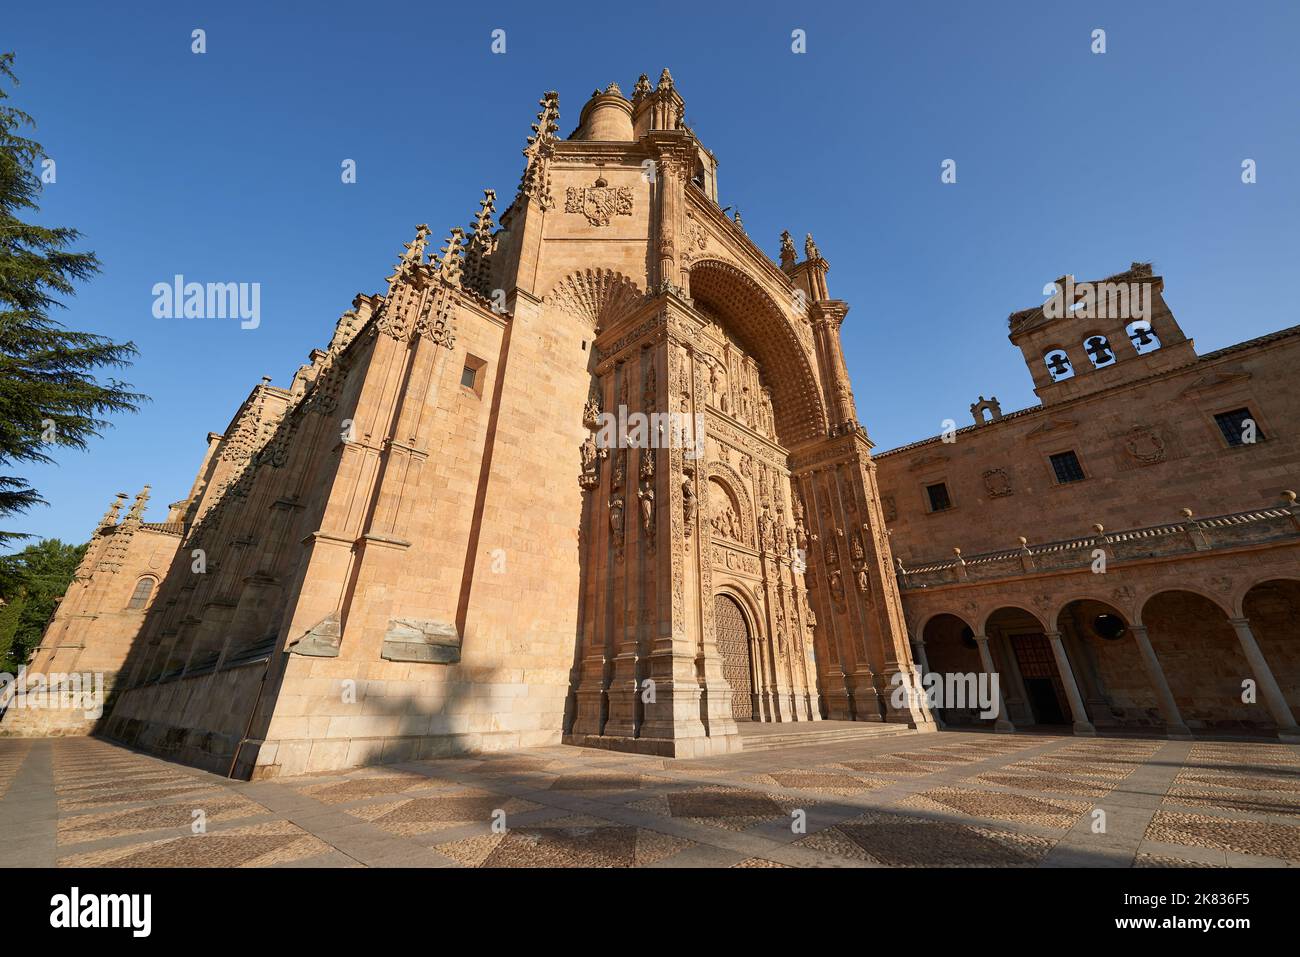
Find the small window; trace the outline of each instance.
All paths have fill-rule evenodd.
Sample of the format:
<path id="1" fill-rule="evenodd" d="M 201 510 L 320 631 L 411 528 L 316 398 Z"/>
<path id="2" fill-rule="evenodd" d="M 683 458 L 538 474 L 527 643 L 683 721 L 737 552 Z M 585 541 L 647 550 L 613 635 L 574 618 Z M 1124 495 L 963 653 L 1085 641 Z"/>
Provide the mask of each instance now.
<path id="1" fill-rule="evenodd" d="M 1066 352 L 1059 348 L 1047 351 L 1044 356 L 1044 362 L 1053 381 L 1060 381 L 1072 377 L 1074 373 L 1072 365 Z"/>
<path id="2" fill-rule="evenodd" d="M 1083 345 L 1085 352 L 1095 368 L 1103 368 L 1115 363 L 1116 357 L 1107 338 L 1102 335 L 1094 335 L 1085 339 Z"/>
<path id="3" fill-rule="evenodd" d="M 482 399 L 484 387 L 485 373 L 487 362 L 471 354 L 466 354 L 464 359 L 460 382 L 461 387 Z"/>
<path id="4" fill-rule="evenodd" d="M 1126 331 L 1136 351 L 1140 355 L 1157 350 L 1161 345 L 1159 338 L 1154 332 L 1150 320 L 1143 319 L 1132 322 L 1126 327 Z"/>
<path id="5" fill-rule="evenodd" d="M 1083 480 L 1085 476 L 1074 450 L 1051 455 L 1050 460 L 1058 485 Z"/>
<path id="6" fill-rule="evenodd" d="M 156 580 L 148 576 L 138 580 L 126 610 L 139 610 L 144 608 L 147 604 Z"/>
<path id="7" fill-rule="evenodd" d="M 931 512 L 943 511 L 952 508 L 951 500 L 945 483 L 941 483 L 925 486 Z"/>
<path id="8" fill-rule="evenodd" d="M 1226 442 L 1233 447 L 1253 444 L 1264 440 L 1264 437 L 1249 409 L 1244 407 L 1214 415 L 1216 422 Z"/>
<path id="9" fill-rule="evenodd" d="M 1101 638 L 1112 641 L 1122 639 L 1127 634 L 1127 627 L 1123 619 L 1115 615 L 1104 613 L 1095 617 L 1092 623 L 1092 629 Z"/>

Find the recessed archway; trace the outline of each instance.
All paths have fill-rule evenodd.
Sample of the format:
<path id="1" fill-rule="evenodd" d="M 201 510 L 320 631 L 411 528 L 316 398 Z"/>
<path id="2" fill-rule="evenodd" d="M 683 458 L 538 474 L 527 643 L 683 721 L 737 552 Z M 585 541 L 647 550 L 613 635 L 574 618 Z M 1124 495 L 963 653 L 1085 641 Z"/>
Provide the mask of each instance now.
<path id="1" fill-rule="evenodd" d="M 1143 603 L 1140 617 L 1182 717 L 1189 728 L 1222 732 L 1257 733 L 1275 726 L 1264 701 L 1243 702 L 1244 681 L 1252 677 L 1235 632 L 1223 607 L 1206 596 L 1188 590 L 1172 589 L 1154 594 Z"/>
<path id="2" fill-rule="evenodd" d="M 809 356 L 793 326 L 799 320 L 791 319 L 756 281 L 731 264 L 716 260 L 704 260 L 696 263 L 690 274 L 691 295 L 696 302 L 725 325 L 755 358 L 770 381 L 777 436 L 783 447 L 791 448 L 803 441 L 826 434 L 827 422 L 819 385 Z"/>
<path id="3" fill-rule="evenodd" d="M 1163 728 L 1164 722 L 1158 698 L 1144 667 L 1131 624 L 1123 612 L 1109 602 L 1087 597 L 1072 600 L 1062 607 L 1056 618 L 1056 626 L 1067 649 L 1081 693 L 1087 702 L 1090 719 L 1099 727 Z"/>
<path id="4" fill-rule="evenodd" d="M 1255 584 L 1247 592 L 1242 603 L 1243 613 L 1266 661 L 1293 712 L 1300 711 L 1300 640 L 1296 637 L 1300 620 L 1300 581 L 1292 579 L 1272 579 Z"/>
<path id="5" fill-rule="evenodd" d="M 1003 670 L 1000 679 L 1012 719 L 1018 724 L 1023 723 L 1054 726 L 1067 726 L 1071 724 L 1071 713 L 1068 698 L 1045 627 L 1038 616 L 1020 607 L 1007 606 L 995 610 L 986 620 L 985 633 L 989 636 L 990 652 L 997 661 L 999 650 L 1005 649 L 1011 655 L 1009 663 L 1014 665 L 1014 672 Z"/>
<path id="6" fill-rule="evenodd" d="M 981 674 L 983 667 L 971 626 L 963 619 L 955 614 L 941 613 L 930 618 L 920 631 L 924 647 L 926 671 L 932 674 L 951 675 Z M 991 725 L 992 720 L 979 718 L 979 707 L 950 708 L 945 707 L 937 709 L 944 723 L 949 726 Z"/>

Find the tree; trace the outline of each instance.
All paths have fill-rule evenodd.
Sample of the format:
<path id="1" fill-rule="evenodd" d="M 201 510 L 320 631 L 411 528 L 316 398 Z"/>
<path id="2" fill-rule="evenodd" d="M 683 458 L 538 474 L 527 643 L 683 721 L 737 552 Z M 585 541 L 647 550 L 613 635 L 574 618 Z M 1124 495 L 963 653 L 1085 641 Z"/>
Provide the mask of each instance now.
<path id="1" fill-rule="evenodd" d="M 60 446 L 82 449 L 109 424 L 103 416 L 115 412 L 135 412 L 145 397 L 130 391 L 130 385 L 111 378 L 102 384 L 93 374 L 97 369 L 126 367 L 137 353 L 133 342 L 118 344 L 102 336 L 68 330 L 48 315 L 52 307 L 64 305 L 55 297 L 74 295 L 73 284 L 93 276 L 101 268 L 95 253 L 72 251 L 81 233 L 69 227 L 45 227 L 23 222 L 18 215 L 37 210 L 42 182 L 35 169 L 44 152 L 40 144 L 22 135 L 23 128 L 35 125 L 30 115 L 5 103 L 9 96 L 0 84 L 0 466 L 18 462 L 51 462 L 45 449 Z M 44 502 L 37 490 L 21 477 L 0 474 L 0 520 Z M 0 54 L 0 83 L 7 79 L 16 86 L 12 53 Z M 27 536 L 0 530 L 0 541 Z"/>
<path id="2" fill-rule="evenodd" d="M 13 673 L 30 658 L 31 653 L 39 643 L 45 627 L 54 611 L 58 600 L 65 592 L 88 546 L 84 544 L 76 546 L 54 539 L 46 539 L 27 547 L 17 554 L 0 558 L 0 598 L 5 602 L 0 608 L 0 671 Z"/>

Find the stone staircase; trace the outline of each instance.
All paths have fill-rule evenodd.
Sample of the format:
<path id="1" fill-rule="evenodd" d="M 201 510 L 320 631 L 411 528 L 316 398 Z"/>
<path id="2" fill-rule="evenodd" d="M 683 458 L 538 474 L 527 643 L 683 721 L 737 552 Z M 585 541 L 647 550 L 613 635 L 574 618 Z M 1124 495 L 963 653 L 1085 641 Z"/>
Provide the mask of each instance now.
<path id="1" fill-rule="evenodd" d="M 824 745 L 873 740 L 880 738 L 916 734 L 916 730 L 905 725 L 846 721 L 822 721 L 816 722 L 772 723 L 746 722 L 738 724 L 745 752 L 756 752 L 814 745 Z"/>

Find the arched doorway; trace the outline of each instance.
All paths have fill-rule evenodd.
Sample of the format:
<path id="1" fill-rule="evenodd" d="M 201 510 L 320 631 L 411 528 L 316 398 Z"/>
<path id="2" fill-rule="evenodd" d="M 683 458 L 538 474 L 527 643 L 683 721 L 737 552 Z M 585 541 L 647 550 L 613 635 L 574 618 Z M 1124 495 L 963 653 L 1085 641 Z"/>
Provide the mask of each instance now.
<path id="1" fill-rule="evenodd" d="M 754 720 L 752 669 L 749 623 L 738 602 L 728 594 L 717 594 L 714 599 L 715 605 L 716 642 L 722 662 L 724 676 L 732 689 L 732 714 L 734 720 Z"/>
<path id="2" fill-rule="evenodd" d="M 971 628 L 961 617 L 948 613 L 941 613 L 930 618 L 922 630 L 927 671 L 941 676 L 952 675 L 981 674 L 983 668 Z M 992 725 L 992 720 L 979 717 L 981 710 L 977 702 L 965 702 L 963 707 L 955 707 L 953 702 L 942 698 L 940 707 L 936 709 L 946 725 L 954 727 Z"/>
<path id="3" fill-rule="evenodd" d="M 991 645 L 999 641 L 1010 652 L 1016 674 L 1002 674 L 1009 709 L 1018 723 L 1058 726 L 1070 724 L 1070 711 L 1066 693 L 1057 667 L 1053 651 L 1040 619 L 1025 610 L 1011 605 L 997 610 L 987 620 L 986 629 Z M 1018 700 L 1016 684 L 1023 690 L 1024 698 Z M 998 657 L 991 647 L 995 662 Z"/>

